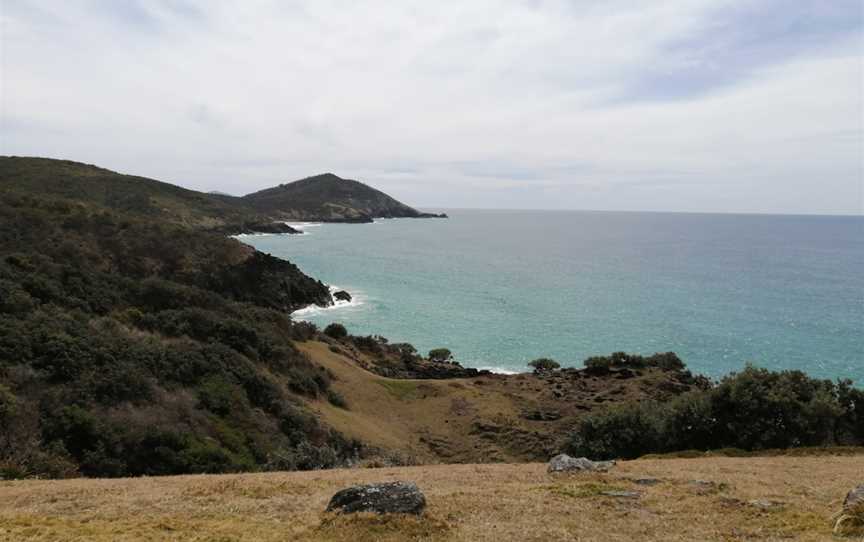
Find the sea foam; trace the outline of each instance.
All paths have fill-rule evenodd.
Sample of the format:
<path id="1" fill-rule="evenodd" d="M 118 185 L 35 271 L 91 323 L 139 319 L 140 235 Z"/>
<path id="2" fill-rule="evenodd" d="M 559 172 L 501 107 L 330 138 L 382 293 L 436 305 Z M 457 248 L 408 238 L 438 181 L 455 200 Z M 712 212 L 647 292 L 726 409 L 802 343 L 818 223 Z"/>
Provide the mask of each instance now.
<path id="1" fill-rule="evenodd" d="M 292 312 L 292 317 L 303 319 L 319 315 L 326 312 L 330 312 L 336 310 L 362 306 L 366 300 L 365 295 L 361 292 L 350 291 L 334 285 L 329 285 L 328 288 L 331 294 L 344 290 L 349 292 L 353 298 L 350 301 L 338 300 L 334 298 L 334 304 L 329 306 L 324 307 L 312 304 Z"/>

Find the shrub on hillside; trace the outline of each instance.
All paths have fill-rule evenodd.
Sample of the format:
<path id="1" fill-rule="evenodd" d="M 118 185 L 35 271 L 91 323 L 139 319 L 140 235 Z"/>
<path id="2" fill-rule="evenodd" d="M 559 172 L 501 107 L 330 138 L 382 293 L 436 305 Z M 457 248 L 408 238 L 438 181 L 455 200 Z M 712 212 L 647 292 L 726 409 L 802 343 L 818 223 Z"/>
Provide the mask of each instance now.
<path id="1" fill-rule="evenodd" d="M 601 458 L 631 458 L 650 453 L 728 448 L 748 450 L 830 445 L 864 445 L 864 431 L 860 414 L 864 406 L 864 391 L 854 389 L 848 381 L 833 382 L 811 378 L 799 371 L 774 372 L 749 366 L 744 371 L 728 376 L 709 389 L 689 392 L 666 403 L 648 402 L 634 403 L 591 414 L 580 420 L 566 447 L 569 453 Z"/>
<path id="2" fill-rule="evenodd" d="M 560 364 L 554 360 L 550 358 L 538 358 L 528 363 L 528 366 L 532 368 L 535 373 L 539 373 L 543 372 L 552 371 L 560 368 Z"/>
<path id="3" fill-rule="evenodd" d="M 609 372 L 613 369 L 641 369 L 653 367 L 668 371 L 685 370 L 685 364 L 674 352 L 657 353 L 647 357 L 623 352 L 615 352 L 608 356 L 593 356 L 585 360 L 584 364 L 589 373 L 601 375 Z"/>
<path id="4" fill-rule="evenodd" d="M 347 330 L 344 325 L 335 322 L 328 325 L 324 330 L 324 334 L 332 338 L 339 340 L 344 338 L 348 336 Z"/>
<path id="5" fill-rule="evenodd" d="M 429 351 L 428 356 L 429 360 L 435 362 L 451 362 L 453 358 L 452 352 L 446 348 L 437 348 Z"/>

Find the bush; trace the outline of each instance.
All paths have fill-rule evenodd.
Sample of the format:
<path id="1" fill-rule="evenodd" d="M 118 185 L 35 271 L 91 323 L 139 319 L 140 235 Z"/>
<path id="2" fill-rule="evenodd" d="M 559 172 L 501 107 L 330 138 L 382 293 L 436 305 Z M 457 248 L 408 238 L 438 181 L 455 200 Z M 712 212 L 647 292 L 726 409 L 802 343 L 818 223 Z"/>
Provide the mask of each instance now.
<path id="1" fill-rule="evenodd" d="M 438 348 L 429 351 L 428 356 L 429 360 L 435 362 L 451 362 L 453 358 L 452 352 L 446 348 Z"/>
<path id="2" fill-rule="evenodd" d="M 324 329 L 324 334 L 332 338 L 339 340 L 344 338 L 348 336 L 348 332 L 344 325 L 337 323 L 331 323 Z"/>
<path id="3" fill-rule="evenodd" d="M 861 415 L 864 404 L 864 392 L 854 389 L 848 381 L 833 382 L 811 378 L 799 371 L 774 372 L 749 366 L 741 372 L 729 375 L 712 387 L 683 394 L 667 403 L 646 402 L 630 404 L 591 414 L 580 420 L 567 445 L 567 452 L 601 458 L 619 457 L 631 458 L 648 453 L 736 448 L 748 451 L 805 446 L 864 445 Z"/>
<path id="4" fill-rule="evenodd" d="M 571 436 L 566 451 L 572 455 L 583 456 L 594 459 L 633 458 L 656 451 L 662 442 L 662 406 L 656 403 L 631 403 L 613 407 L 602 412 L 588 416 L 580 421 L 575 432 Z"/>
<path id="5" fill-rule="evenodd" d="M 685 366 L 682 360 L 673 352 L 657 353 L 647 357 L 621 352 L 615 352 L 608 356 L 593 356 L 585 360 L 584 364 L 589 373 L 600 375 L 609 373 L 613 369 L 641 369 L 651 367 L 655 367 L 665 371 L 683 371 Z"/>
<path id="6" fill-rule="evenodd" d="M 379 337 L 371 336 L 352 336 L 351 338 L 356 347 L 365 352 L 378 356 L 382 355 L 384 352 Z"/>
<path id="7" fill-rule="evenodd" d="M 344 409 L 348 409 L 348 405 L 343 395 L 336 391 L 330 388 L 327 393 L 327 397 L 329 402 L 333 405 L 340 408 Z"/>
<path id="8" fill-rule="evenodd" d="M 554 360 L 550 358 L 538 358 L 528 363 L 529 367 L 533 368 L 534 372 L 537 373 L 552 371 L 560 368 L 560 364 Z"/>

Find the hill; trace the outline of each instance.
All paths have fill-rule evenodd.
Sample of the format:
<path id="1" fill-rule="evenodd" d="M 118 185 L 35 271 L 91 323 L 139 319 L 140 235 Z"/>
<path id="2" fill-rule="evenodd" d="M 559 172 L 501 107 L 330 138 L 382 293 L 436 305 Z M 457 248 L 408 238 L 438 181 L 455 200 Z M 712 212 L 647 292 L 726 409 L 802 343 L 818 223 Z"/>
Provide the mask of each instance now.
<path id="1" fill-rule="evenodd" d="M 645 459 L 621 462 L 606 474 L 548 475 L 543 464 L 451 465 L 319 471 L 312 473 L 281 473 L 160 477 L 132 479 L 0 482 L 0 538 L 7 540 L 90 540 L 94 541 L 177 540 L 400 542 L 406 540 L 449 541 L 545 541 L 568 540 L 615 542 L 644 541 L 832 541 L 832 515 L 839 511 L 845 494 L 861 480 L 862 455 L 854 456 L 664 459 Z M 412 479 L 426 495 L 428 506 L 423 516 L 332 515 L 323 512 L 333 493 L 353 484 Z M 609 492 L 636 492 L 636 497 L 615 496 Z"/>
<path id="2" fill-rule="evenodd" d="M 217 192 L 204 193 L 186 189 L 165 182 L 138 176 L 122 174 L 92 165 L 65 160 L 27 157 L 0 157 L 0 189 L 13 186 L 17 192 L 71 199 L 81 203 L 85 202 L 128 215 L 179 225 L 228 233 L 298 233 L 280 222 L 286 220 L 349 222 L 369 222 L 374 218 L 422 218 L 444 216 L 420 212 L 371 187 L 357 181 L 344 179 L 330 173 L 311 177 L 239 197 Z"/>
<path id="3" fill-rule="evenodd" d="M 41 197 L 54 197 L 76 202 L 80 205 L 91 205 L 127 216 L 157 221 L 161 223 L 206 229 L 245 223 L 265 222 L 267 218 L 233 197 L 227 199 L 186 189 L 167 183 L 143 177 L 122 174 L 92 165 L 64 160 L 24 157 L 0 157 L 0 190 L 13 190 L 17 193 L 25 193 Z"/>
<path id="4" fill-rule="evenodd" d="M 0 477 L 94 475 L 106 476 L 256 470 L 268 464 L 286 467 L 333 464 L 353 451 L 354 445 L 318 422 L 300 398 L 328 394 L 329 374 L 294 347 L 293 339 L 305 331 L 290 320 L 289 312 L 304 305 L 333 303 L 328 288 L 289 262 L 260 253 L 234 239 L 197 227 L 224 208 L 164 183 L 113 174 L 97 168 L 75 164 L 7 159 L 0 162 L 4 177 L 0 189 Z"/>
<path id="5" fill-rule="evenodd" d="M 325 173 L 242 196 L 242 200 L 257 211 L 288 220 L 306 220 L 340 222 L 368 222 L 375 218 L 426 218 L 439 216 L 418 211 L 398 201 L 384 193 L 355 180 L 343 179 L 331 173 Z"/>

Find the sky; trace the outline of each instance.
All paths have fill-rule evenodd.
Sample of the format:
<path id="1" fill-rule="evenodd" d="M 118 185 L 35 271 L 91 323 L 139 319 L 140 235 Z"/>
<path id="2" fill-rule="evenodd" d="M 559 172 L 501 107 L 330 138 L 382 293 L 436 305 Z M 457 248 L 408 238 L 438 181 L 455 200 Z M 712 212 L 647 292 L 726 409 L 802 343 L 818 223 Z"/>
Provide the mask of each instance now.
<path id="1" fill-rule="evenodd" d="M 864 214 L 864 17 L 859 0 L 666 0 L 662 1 L 468 0 L 457 2 L 402 1 L 48 0 L 0 0 L 0 154 L 65 158 L 171 182 L 194 189 L 241 194 L 326 171 L 364 181 L 409 204 L 425 208 L 493 208 Z"/>

